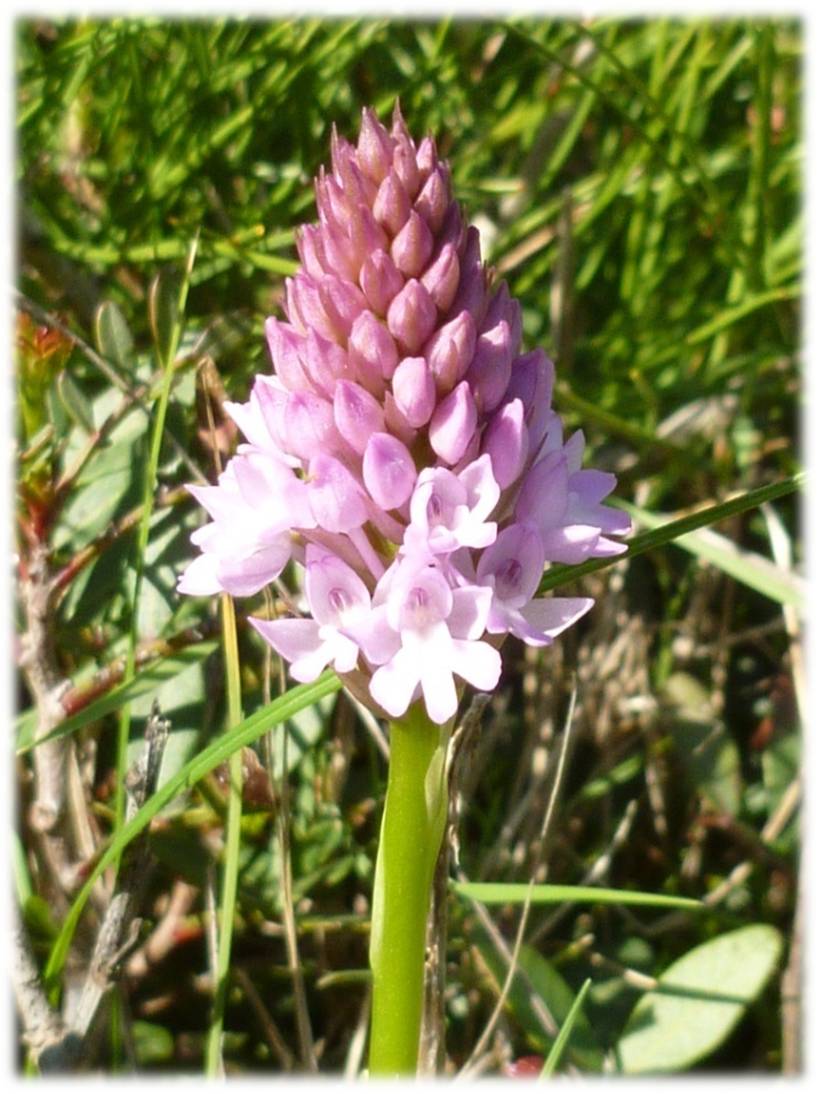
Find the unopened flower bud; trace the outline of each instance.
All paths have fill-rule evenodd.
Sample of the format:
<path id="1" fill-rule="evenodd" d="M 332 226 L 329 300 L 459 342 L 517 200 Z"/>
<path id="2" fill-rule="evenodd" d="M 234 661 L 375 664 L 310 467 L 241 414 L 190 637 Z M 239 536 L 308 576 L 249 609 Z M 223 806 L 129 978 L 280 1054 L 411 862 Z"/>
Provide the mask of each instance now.
<path id="1" fill-rule="evenodd" d="M 334 400 L 334 420 L 339 433 L 356 453 L 363 454 L 369 437 L 374 433 L 383 430 L 384 420 L 382 407 L 369 392 L 355 383 L 341 380 L 336 386 Z"/>
<path id="2" fill-rule="evenodd" d="M 490 413 L 500 404 L 506 392 L 510 378 L 512 361 L 511 338 L 509 326 L 505 320 L 501 320 L 495 327 L 482 333 L 477 340 L 474 356 L 467 374 L 473 390 L 476 403 L 485 413 Z"/>
<path id="3" fill-rule="evenodd" d="M 369 108 L 364 108 L 360 133 L 357 146 L 357 159 L 364 172 L 378 185 L 382 182 L 391 165 L 394 143 Z"/>
<path id="4" fill-rule="evenodd" d="M 474 433 L 477 422 L 477 409 L 468 382 L 464 380 L 439 404 L 432 417 L 429 427 L 429 438 L 433 449 L 439 457 L 452 466 L 456 464 L 462 457 Z"/>
<path id="5" fill-rule="evenodd" d="M 442 164 L 438 164 L 428 177 L 415 202 L 415 209 L 422 215 L 432 232 L 438 232 L 444 221 L 451 198 L 450 188 L 446 171 Z"/>
<path id="6" fill-rule="evenodd" d="M 391 253 L 397 268 L 407 277 L 418 277 L 425 268 L 433 250 L 433 237 L 425 220 L 413 209 L 408 219 L 396 236 L 392 244 Z"/>
<path id="7" fill-rule="evenodd" d="M 460 280 L 460 268 L 456 247 L 450 243 L 446 243 L 440 249 L 438 254 L 432 261 L 421 278 L 421 282 L 430 294 L 441 316 L 447 313 L 453 301 Z"/>
<path id="8" fill-rule="evenodd" d="M 404 285 L 404 280 L 390 256 L 383 250 L 376 250 L 367 257 L 362 266 L 360 273 L 360 285 L 373 312 L 377 315 L 385 317 L 391 302 Z"/>
<path id="9" fill-rule="evenodd" d="M 475 352 L 476 340 L 476 330 L 473 318 L 468 311 L 463 311 L 433 334 L 424 348 L 424 352 L 436 383 L 438 393 L 443 395 L 451 391 L 467 372 Z"/>
<path id="10" fill-rule="evenodd" d="M 363 459 L 363 476 L 366 487 L 376 504 L 385 510 L 397 509 L 407 501 L 411 495 L 417 475 L 415 465 L 409 450 L 397 439 L 386 432 L 374 433 L 369 437 Z"/>
<path id="11" fill-rule="evenodd" d="M 384 379 L 390 379 L 398 362 L 399 356 L 394 340 L 384 324 L 380 322 L 372 312 L 366 310 L 356 318 L 349 336 L 348 349 L 350 364 L 355 371 L 361 384 L 374 395 L 381 397 L 384 387 Z"/>
<path id="12" fill-rule="evenodd" d="M 387 314 L 387 326 L 406 355 L 416 354 L 432 332 L 437 318 L 436 308 L 432 299 L 428 292 L 418 280 L 412 279 L 406 283 L 404 287 L 391 302 Z"/>
<path id="13" fill-rule="evenodd" d="M 406 357 L 399 363 L 392 378 L 392 390 L 395 402 L 398 408 L 412 427 L 419 428 L 428 422 L 436 405 L 437 397 L 434 377 L 425 357 Z"/>
<path id="14" fill-rule="evenodd" d="M 374 217 L 392 236 L 396 235 L 404 225 L 409 216 L 411 205 L 406 192 L 400 180 L 394 171 L 390 171 L 379 187 L 373 208 Z"/>
<path id="15" fill-rule="evenodd" d="M 492 416 L 482 438 L 482 451 L 491 457 L 493 474 L 499 486 L 504 489 L 514 483 L 523 471 L 528 453 L 528 433 L 525 423 L 525 410 L 521 399 L 517 398 L 503 404 Z"/>
<path id="16" fill-rule="evenodd" d="M 367 505 L 363 490 L 343 463 L 332 456 L 320 453 L 309 460 L 308 479 L 310 505 L 319 527 L 331 533 L 349 532 L 359 527 L 367 521 Z"/>

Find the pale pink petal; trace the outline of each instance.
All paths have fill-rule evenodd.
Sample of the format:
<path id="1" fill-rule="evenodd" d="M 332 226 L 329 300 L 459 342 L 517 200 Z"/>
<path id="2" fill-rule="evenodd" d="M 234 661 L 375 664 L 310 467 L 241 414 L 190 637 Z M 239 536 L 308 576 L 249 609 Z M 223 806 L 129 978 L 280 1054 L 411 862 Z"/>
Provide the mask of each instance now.
<path id="1" fill-rule="evenodd" d="M 215 555 L 205 553 L 194 559 L 180 576 L 177 583 L 177 591 L 184 594 L 199 596 L 212 595 L 223 591 L 217 572 L 218 560 Z"/>
<path id="2" fill-rule="evenodd" d="M 390 661 L 377 669 L 370 682 L 370 692 L 377 703 L 393 717 L 399 717 L 404 714 L 413 699 L 420 680 L 420 673 L 416 658 L 406 648 L 401 648 Z"/>
<path id="3" fill-rule="evenodd" d="M 452 610 L 447 620 L 450 632 L 455 638 L 472 640 L 480 637 L 486 629 L 486 623 L 491 605 L 493 593 L 490 587 L 472 585 L 454 589 L 452 595 Z"/>
<path id="4" fill-rule="evenodd" d="M 267 621 L 250 617 L 249 621 L 278 654 L 290 662 L 290 670 L 293 677 L 302 682 L 310 682 L 318 677 L 331 657 L 331 647 L 319 637 L 319 624 L 309 619 L 286 619 Z"/>
<path id="5" fill-rule="evenodd" d="M 554 638 L 588 612 L 595 602 L 592 598 L 570 598 L 551 597 L 535 599 L 520 609 L 520 613 L 530 627 L 539 635 Z"/>
<path id="6" fill-rule="evenodd" d="M 492 691 L 498 683 L 502 668 L 502 661 L 498 650 L 486 642 L 453 639 L 450 664 L 456 673 L 477 689 L 484 691 Z"/>

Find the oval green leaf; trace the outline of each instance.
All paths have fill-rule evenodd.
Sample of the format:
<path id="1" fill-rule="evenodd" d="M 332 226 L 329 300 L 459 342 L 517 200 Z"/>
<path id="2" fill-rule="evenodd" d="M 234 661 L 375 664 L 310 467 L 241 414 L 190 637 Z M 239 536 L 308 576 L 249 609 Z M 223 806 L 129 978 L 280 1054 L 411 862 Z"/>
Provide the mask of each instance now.
<path id="1" fill-rule="evenodd" d="M 773 926 L 754 924 L 728 933 L 696 947 L 670 966 L 659 979 L 657 988 L 645 994 L 634 1008 L 618 1045 L 621 1070 L 627 1074 L 663 1073 L 680 1072 L 706 1058 L 724 1042 L 744 1015 L 748 1006 L 758 997 L 777 965 L 783 948 L 782 936 Z"/>
<path id="2" fill-rule="evenodd" d="M 117 305 L 111 301 L 106 301 L 97 308 L 94 323 L 95 340 L 100 353 L 104 357 L 120 371 L 128 372 L 132 370 L 134 347 L 133 337 L 125 319 Z"/>

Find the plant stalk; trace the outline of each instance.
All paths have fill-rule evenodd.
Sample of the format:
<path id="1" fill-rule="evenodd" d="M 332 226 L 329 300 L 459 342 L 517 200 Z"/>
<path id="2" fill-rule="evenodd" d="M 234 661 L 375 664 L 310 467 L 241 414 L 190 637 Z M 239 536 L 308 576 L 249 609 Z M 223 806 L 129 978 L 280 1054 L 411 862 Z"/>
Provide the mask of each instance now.
<path id="1" fill-rule="evenodd" d="M 418 703 L 402 719 L 391 724 L 388 784 L 375 875 L 370 951 L 373 985 L 369 1070 L 371 1076 L 415 1075 L 417 1067 L 423 1000 L 426 922 L 429 911 L 431 883 L 445 825 L 447 806 L 445 755 L 449 729 L 430 722 L 422 704 Z"/>

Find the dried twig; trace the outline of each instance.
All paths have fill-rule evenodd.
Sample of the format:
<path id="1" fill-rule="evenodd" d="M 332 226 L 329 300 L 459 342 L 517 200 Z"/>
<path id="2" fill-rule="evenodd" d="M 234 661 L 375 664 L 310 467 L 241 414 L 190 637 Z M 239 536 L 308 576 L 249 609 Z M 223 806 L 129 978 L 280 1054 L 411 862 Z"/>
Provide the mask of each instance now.
<path id="1" fill-rule="evenodd" d="M 125 958 L 136 946 L 141 922 L 135 916 L 147 878 L 150 855 L 146 829 L 128 848 L 118 876 L 117 886 L 100 927 L 85 982 L 71 1026 L 83 1039 L 87 1037 L 101 1001 L 112 985 Z M 169 720 L 162 718 L 155 701 L 145 729 L 145 752 L 126 778 L 127 800 L 126 822 L 133 816 L 155 790 L 170 725 Z"/>
<path id="2" fill-rule="evenodd" d="M 127 850 L 116 888 L 100 927 L 89 966 L 81 990 L 67 996 L 65 1013 L 61 1016 L 50 1007 L 40 984 L 39 974 L 21 929 L 16 930 L 14 981 L 18 1008 L 33 1058 L 43 1073 L 74 1070 L 89 1064 L 92 1028 L 102 1000 L 112 986 L 125 956 L 136 943 L 140 921 L 134 917 L 148 872 L 148 843 L 146 830 Z M 155 790 L 169 726 L 155 704 L 145 731 L 146 751 L 128 776 L 128 813 L 131 817 Z"/>
<path id="3" fill-rule="evenodd" d="M 68 685 L 60 673 L 53 641 L 52 604 L 47 544 L 39 542 L 32 545 L 20 588 L 21 599 L 26 619 L 26 630 L 22 637 L 21 665 L 37 709 L 36 742 L 46 736 L 65 717 L 60 699 Z M 71 890 L 77 878 L 65 832 L 66 773 L 73 744 L 67 737 L 41 743 L 33 750 L 34 780 L 34 796 L 29 817 L 31 827 L 40 839 L 44 858 L 57 887 L 58 895 Z"/>
<path id="4" fill-rule="evenodd" d="M 80 1055 L 81 1041 L 77 1035 L 71 1035 L 59 1015 L 50 1006 L 42 987 L 38 968 L 31 952 L 26 934 L 18 923 L 12 930 L 12 978 L 17 1006 L 24 1032 L 24 1038 L 35 1062 L 39 1063 L 41 1070 L 59 1071 L 70 1070 L 75 1067 Z"/>

